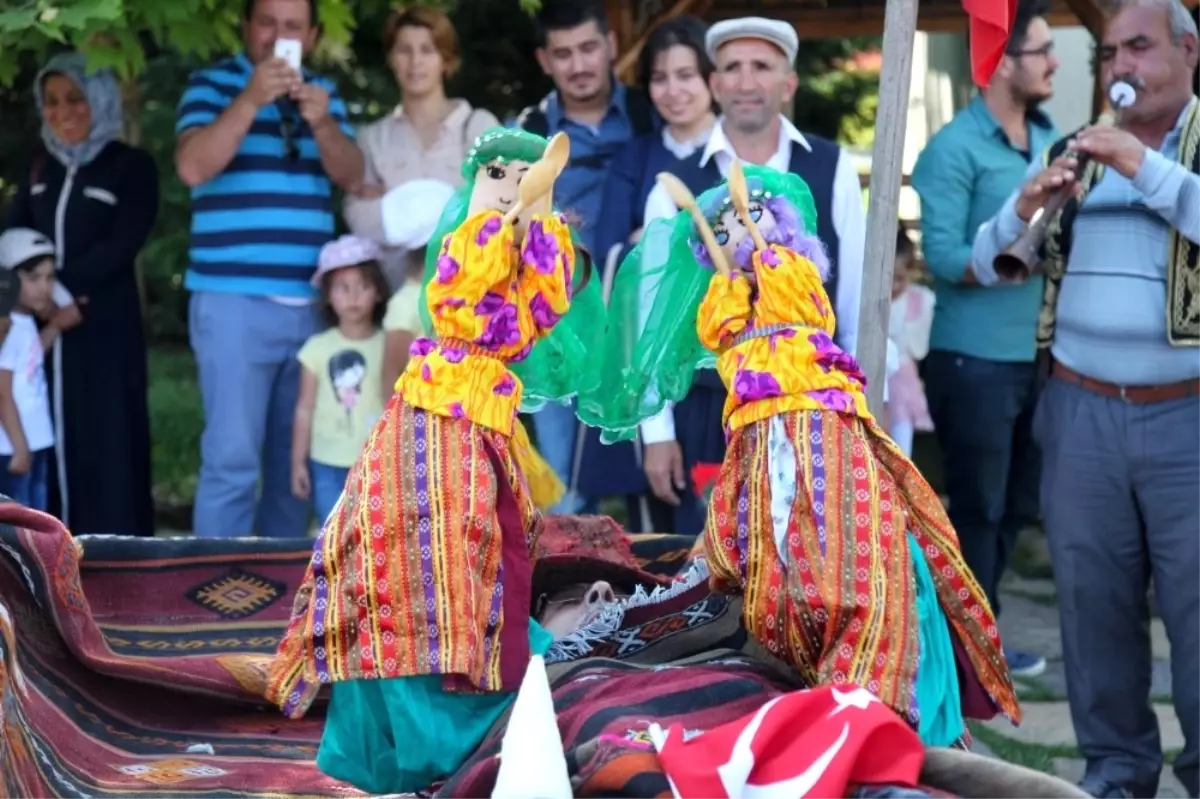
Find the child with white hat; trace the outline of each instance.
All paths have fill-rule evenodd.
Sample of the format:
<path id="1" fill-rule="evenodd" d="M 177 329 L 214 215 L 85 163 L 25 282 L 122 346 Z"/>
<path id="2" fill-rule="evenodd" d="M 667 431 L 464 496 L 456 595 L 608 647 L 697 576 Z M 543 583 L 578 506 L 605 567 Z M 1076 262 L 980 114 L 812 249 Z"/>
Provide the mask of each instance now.
<path id="1" fill-rule="evenodd" d="M 12 323 L 0 347 L 0 492 L 28 507 L 45 511 L 48 505 L 47 491 L 50 454 L 55 442 L 44 364 L 44 353 L 57 336 L 57 330 L 50 326 L 40 333 L 34 314 L 50 307 L 55 288 L 55 245 L 48 237 L 32 229 L 12 228 L 0 235 L 0 267 L 10 281 L 13 303 L 9 317 Z"/>

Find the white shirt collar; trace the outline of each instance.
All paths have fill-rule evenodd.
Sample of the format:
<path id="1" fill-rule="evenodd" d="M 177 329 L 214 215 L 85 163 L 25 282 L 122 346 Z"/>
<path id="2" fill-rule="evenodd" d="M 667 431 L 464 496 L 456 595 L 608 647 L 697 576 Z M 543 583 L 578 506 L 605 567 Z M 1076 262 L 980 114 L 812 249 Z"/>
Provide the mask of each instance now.
<path id="1" fill-rule="evenodd" d="M 801 132 L 782 113 L 779 117 L 780 121 L 779 141 L 776 152 L 766 165 L 781 171 L 787 171 L 793 142 L 811 152 L 811 146 Z M 713 130 L 700 160 L 700 166 L 705 166 L 709 160 L 720 155 L 717 159 L 717 166 L 723 173 L 731 160 L 738 156 L 724 131 L 724 119 L 722 115 Z"/>
<path id="2" fill-rule="evenodd" d="M 712 134 L 712 130 L 708 130 L 691 140 L 681 142 L 672 135 L 668 127 L 664 126 L 662 130 L 662 140 L 664 147 L 678 159 L 686 159 L 692 156 L 701 146 L 706 145 Z"/>

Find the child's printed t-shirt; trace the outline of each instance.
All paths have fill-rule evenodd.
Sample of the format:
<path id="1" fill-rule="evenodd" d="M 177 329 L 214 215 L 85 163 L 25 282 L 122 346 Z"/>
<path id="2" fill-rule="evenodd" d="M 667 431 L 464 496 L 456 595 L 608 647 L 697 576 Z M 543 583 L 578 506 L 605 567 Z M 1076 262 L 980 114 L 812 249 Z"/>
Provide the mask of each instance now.
<path id="1" fill-rule="evenodd" d="M 385 331 L 403 331 L 411 333 L 415 338 L 424 335 L 419 310 L 421 291 L 421 284 L 419 280 L 409 279 L 404 282 L 388 301 L 383 327 Z"/>
<path id="2" fill-rule="evenodd" d="M 302 366 L 317 377 L 317 391 L 312 421 L 312 438 L 310 444 L 310 458 L 320 464 L 344 468 L 353 466 L 366 442 L 372 428 L 383 412 L 380 381 L 385 333 L 378 331 L 366 339 L 356 340 L 345 338 L 338 329 L 334 328 L 308 338 L 297 356 Z"/>
<path id="3" fill-rule="evenodd" d="M 13 372 L 12 393 L 28 448 L 31 453 L 53 447 L 55 440 L 50 408 L 49 394 L 44 369 L 44 350 L 33 316 L 13 311 L 10 315 L 11 327 L 0 349 L 0 370 Z M 0 425 L 0 455 L 12 455 L 14 451 L 12 442 L 6 431 Z"/>

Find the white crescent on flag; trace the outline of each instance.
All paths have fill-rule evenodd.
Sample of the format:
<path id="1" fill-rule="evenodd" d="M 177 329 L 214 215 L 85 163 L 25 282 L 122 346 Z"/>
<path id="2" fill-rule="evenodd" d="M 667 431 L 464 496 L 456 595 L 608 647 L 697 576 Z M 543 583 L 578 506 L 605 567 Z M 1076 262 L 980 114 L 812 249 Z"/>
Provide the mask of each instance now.
<path id="1" fill-rule="evenodd" d="M 727 799 L 803 799 L 810 796 L 843 796 L 855 784 L 880 784 L 915 787 L 924 758 L 924 746 L 908 724 L 870 692 L 854 684 L 836 687 L 828 686 L 776 696 L 746 716 L 706 731 L 702 736 L 685 740 L 682 725 L 676 724 L 665 732 L 658 724 L 651 724 L 648 731 L 676 799 L 720 797 Z"/>

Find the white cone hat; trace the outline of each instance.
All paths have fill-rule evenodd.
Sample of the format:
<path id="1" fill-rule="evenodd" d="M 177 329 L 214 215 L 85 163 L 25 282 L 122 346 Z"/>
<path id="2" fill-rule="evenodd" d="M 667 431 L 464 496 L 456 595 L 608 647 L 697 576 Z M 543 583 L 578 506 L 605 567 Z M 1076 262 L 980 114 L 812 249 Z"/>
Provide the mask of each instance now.
<path id="1" fill-rule="evenodd" d="M 541 656 L 534 655 L 531 659 L 513 707 L 501 747 L 500 764 L 491 799 L 571 799 L 573 795 L 544 660 Z"/>

